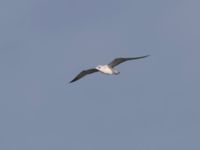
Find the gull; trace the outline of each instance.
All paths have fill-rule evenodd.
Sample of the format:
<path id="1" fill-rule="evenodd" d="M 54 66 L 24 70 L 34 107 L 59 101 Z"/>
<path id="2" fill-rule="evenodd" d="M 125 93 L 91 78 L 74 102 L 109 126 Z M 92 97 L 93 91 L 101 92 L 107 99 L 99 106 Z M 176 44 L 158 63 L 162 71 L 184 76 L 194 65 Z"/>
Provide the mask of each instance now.
<path id="1" fill-rule="evenodd" d="M 74 79 L 69 82 L 70 83 L 72 83 L 80 79 L 85 76 L 93 73 L 100 72 L 104 74 L 111 75 L 118 75 L 120 72 L 114 68 L 116 66 L 126 61 L 140 59 L 148 57 L 150 55 L 144 55 L 146 56 L 133 57 L 125 58 L 119 57 L 121 58 L 116 58 L 108 64 L 104 65 L 99 65 L 96 67 L 89 69 L 81 71 Z"/>

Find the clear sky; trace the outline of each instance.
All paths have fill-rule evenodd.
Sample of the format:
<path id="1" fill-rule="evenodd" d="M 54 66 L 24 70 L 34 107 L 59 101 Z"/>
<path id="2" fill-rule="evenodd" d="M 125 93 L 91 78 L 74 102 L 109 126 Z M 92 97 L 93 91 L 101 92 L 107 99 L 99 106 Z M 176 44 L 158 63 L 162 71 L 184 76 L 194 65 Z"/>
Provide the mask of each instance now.
<path id="1" fill-rule="evenodd" d="M 200 150 L 200 145 L 200 66 L 200 8 L 200 0 L 93 0 L 4 0 L 0 0 L 0 131 L 0 150 L 111 150 Z M 72 84 L 65 85 L 80 71 L 97 65 L 107 63 L 116 57 L 128 57 L 145 55 L 150 53 L 151 57 L 141 60 L 129 62 L 116 67 L 122 73 L 117 76 L 109 76 L 98 74 L 88 76 Z"/>

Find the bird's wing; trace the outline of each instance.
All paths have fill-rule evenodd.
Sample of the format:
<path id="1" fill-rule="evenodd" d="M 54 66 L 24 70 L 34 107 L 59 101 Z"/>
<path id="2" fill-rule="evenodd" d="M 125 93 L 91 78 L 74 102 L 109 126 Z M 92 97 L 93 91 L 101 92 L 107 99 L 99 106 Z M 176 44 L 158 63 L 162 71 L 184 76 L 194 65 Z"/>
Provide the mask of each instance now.
<path id="1" fill-rule="evenodd" d="M 84 70 L 79 73 L 71 82 L 70 80 L 70 83 L 74 82 L 87 75 L 93 73 L 98 72 L 98 70 L 94 68 L 86 70 Z"/>
<path id="2" fill-rule="evenodd" d="M 147 55 L 138 57 L 124 58 L 117 58 L 113 60 L 113 61 L 108 64 L 110 67 L 114 67 L 126 61 L 139 59 L 144 58 L 149 56 L 150 55 Z"/>

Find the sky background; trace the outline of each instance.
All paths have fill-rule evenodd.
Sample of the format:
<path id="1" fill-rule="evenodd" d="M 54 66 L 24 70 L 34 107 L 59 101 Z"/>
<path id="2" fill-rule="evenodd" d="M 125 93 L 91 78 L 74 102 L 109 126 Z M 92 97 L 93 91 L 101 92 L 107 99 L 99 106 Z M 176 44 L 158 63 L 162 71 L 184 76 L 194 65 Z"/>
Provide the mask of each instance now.
<path id="1" fill-rule="evenodd" d="M 97 0 L 9 0 L 0 0 L 0 131 L 0 149 L 5 150 L 107 150 L 190 150 L 200 150 L 200 129 L 200 52 L 200 17 L 199 0 Z M 65 85 L 77 75 L 81 70 L 110 62 L 114 57 L 125 57 L 146 55 L 150 54 L 151 56 L 142 60 L 128 62 L 117 67 L 121 73 L 117 76 L 109 76 L 98 74 L 88 76 L 72 84 Z"/>

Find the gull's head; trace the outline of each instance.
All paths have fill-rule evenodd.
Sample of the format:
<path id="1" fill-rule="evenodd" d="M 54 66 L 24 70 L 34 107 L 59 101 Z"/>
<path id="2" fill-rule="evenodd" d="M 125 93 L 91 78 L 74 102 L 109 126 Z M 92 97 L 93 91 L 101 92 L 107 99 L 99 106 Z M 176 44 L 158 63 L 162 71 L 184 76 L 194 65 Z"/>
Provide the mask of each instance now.
<path id="1" fill-rule="evenodd" d="M 98 65 L 96 68 L 97 70 L 101 70 L 102 69 L 102 65 Z"/>

